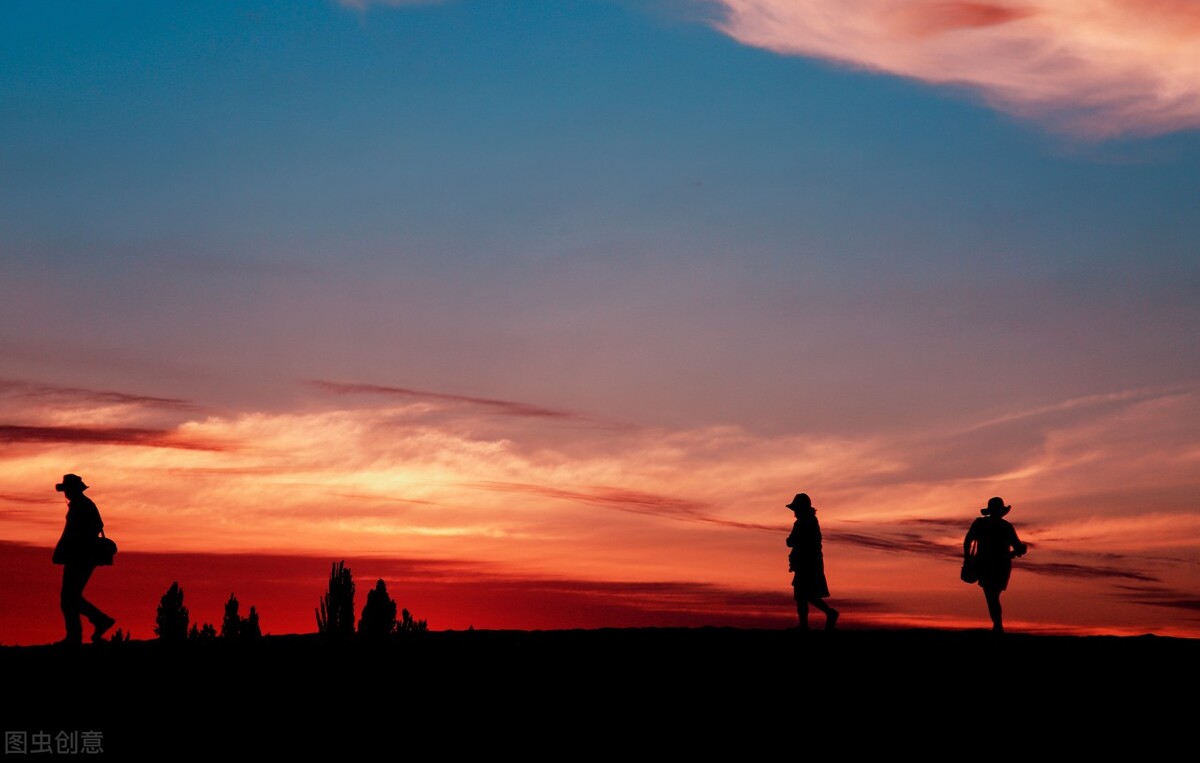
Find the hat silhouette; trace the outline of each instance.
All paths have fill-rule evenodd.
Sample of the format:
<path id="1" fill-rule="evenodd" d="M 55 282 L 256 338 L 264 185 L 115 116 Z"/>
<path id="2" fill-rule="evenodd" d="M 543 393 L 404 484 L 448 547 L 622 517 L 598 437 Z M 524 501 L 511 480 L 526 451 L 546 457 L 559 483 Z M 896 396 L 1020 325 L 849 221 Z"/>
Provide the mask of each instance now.
<path id="1" fill-rule="evenodd" d="M 985 516 L 994 516 L 1001 517 L 1007 514 L 1011 509 L 1011 505 L 1005 505 L 1003 499 L 999 497 L 992 497 L 988 502 L 987 507 L 980 510 L 981 514 Z"/>
<path id="2" fill-rule="evenodd" d="M 795 510 L 800 508 L 811 509 L 813 508 L 810 497 L 805 493 L 796 494 L 796 495 L 791 503 L 787 504 L 787 508 Z"/>
<path id="3" fill-rule="evenodd" d="M 56 491 L 63 492 L 70 488 L 75 488 L 79 490 L 85 490 L 89 487 L 83 482 L 82 478 L 75 474 L 64 474 L 62 481 L 55 486 Z"/>

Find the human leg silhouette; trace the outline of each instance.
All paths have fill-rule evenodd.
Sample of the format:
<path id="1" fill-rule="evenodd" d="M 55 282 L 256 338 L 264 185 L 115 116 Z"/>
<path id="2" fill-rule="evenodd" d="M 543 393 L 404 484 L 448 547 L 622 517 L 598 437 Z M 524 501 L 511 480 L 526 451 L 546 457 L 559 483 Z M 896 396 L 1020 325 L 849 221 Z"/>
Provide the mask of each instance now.
<path id="1" fill-rule="evenodd" d="M 984 589 L 985 596 L 987 603 L 989 614 L 993 624 L 993 632 L 999 633 L 1003 633 L 1002 614 L 1002 610 L 1000 602 L 1001 589 L 988 587 Z"/>
<path id="2" fill-rule="evenodd" d="M 805 601 L 797 601 L 796 604 L 800 630 L 808 630 L 808 609 L 809 605 L 815 607 L 826 615 L 825 630 L 833 630 L 839 616 L 839 612 L 827 604 L 822 599 L 813 597 Z"/>
<path id="3" fill-rule="evenodd" d="M 825 614 L 826 618 L 825 629 L 830 630 L 834 629 L 840 613 L 835 609 L 826 604 L 822 599 L 814 597 L 809 601 L 812 605 Z"/>
<path id="4" fill-rule="evenodd" d="M 95 567 L 90 564 L 67 563 L 64 567 L 60 603 L 66 628 L 66 636 L 64 643 L 77 644 L 82 642 L 82 629 L 81 616 L 86 616 L 94 626 L 93 641 L 99 641 L 115 621 L 83 597 L 83 592 Z"/>

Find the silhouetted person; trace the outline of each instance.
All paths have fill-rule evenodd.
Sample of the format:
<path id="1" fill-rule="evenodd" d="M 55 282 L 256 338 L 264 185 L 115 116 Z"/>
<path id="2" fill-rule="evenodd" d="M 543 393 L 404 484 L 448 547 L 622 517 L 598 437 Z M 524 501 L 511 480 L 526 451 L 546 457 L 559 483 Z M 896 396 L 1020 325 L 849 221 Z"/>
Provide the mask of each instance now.
<path id="1" fill-rule="evenodd" d="M 806 493 L 796 494 L 794 501 L 786 506 L 794 511 L 796 520 L 786 542 L 791 549 L 789 556 L 789 570 L 795 573 L 792 580 L 800 630 L 808 630 L 808 608 L 810 604 L 826 614 L 825 628 L 830 631 L 834 628 L 839 615 L 838 611 L 827 605 L 822 599 L 830 595 L 824 571 L 821 532 L 810 498 Z"/>
<path id="2" fill-rule="evenodd" d="M 83 598 L 83 592 L 96 566 L 96 540 L 101 533 L 103 524 L 96 505 L 83 493 L 88 487 L 78 475 L 66 474 L 56 488 L 68 498 L 68 509 L 65 528 L 53 554 L 53 563 L 63 565 L 63 578 L 60 602 L 66 626 L 66 636 L 61 643 L 71 645 L 80 644 L 82 640 L 81 615 L 87 617 L 94 627 L 92 642 L 101 641 L 104 633 L 111 628 L 115 621 Z"/>
<path id="3" fill-rule="evenodd" d="M 1013 526 L 1003 518 L 1012 508 L 999 497 L 993 497 L 988 502 L 987 507 L 981 510 L 982 518 L 975 519 L 964 540 L 964 559 L 973 561 L 979 585 L 983 588 L 994 632 L 1002 634 L 1003 630 L 1000 595 L 1006 588 L 1011 574 L 1012 558 L 1026 554 L 1027 546 L 1020 541 Z"/>

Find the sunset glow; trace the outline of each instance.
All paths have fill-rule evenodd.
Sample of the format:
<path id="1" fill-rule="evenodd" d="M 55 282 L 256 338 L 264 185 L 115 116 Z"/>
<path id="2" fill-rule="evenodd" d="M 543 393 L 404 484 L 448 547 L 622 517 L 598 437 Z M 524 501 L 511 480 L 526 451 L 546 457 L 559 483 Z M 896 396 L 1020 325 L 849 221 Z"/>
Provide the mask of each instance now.
<path id="1" fill-rule="evenodd" d="M 787 590 L 780 587 L 781 546 L 790 515 L 782 506 L 797 480 L 818 496 L 829 570 L 837 579 L 837 597 L 862 626 L 919 624 L 961 627 L 978 622 L 978 600 L 954 575 L 962 534 L 983 494 L 1030 495 L 1017 505 L 1018 527 L 1035 552 L 1019 564 L 1020 586 L 1010 597 L 1026 629 L 1193 633 L 1187 622 L 1164 617 L 1173 608 L 1188 609 L 1196 585 L 1200 520 L 1186 503 L 1197 470 L 1196 453 L 1146 458 L 1147 440 L 1187 437 L 1198 410 L 1196 392 L 1152 391 L 1020 416 L 1022 435 L 984 474 L 964 465 L 985 464 L 998 441 L 995 421 L 898 438 L 829 439 L 755 436 L 733 427 L 679 431 L 581 425 L 537 412 L 499 423 L 488 404 L 447 402 L 433 395 L 398 406 L 385 389 L 346 399 L 310 383 L 311 397 L 297 412 L 190 416 L 175 405 L 152 401 L 87 409 L 87 392 L 8 383 L 9 419 L 31 416 L 30 398 L 55 397 L 64 405 L 36 427 L 38 439 L 7 445 L 1 484 L 8 541 L 43 547 L 56 533 L 62 500 L 43 486 L 61 466 L 95 477 L 90 495 L 103 507 L 109 530 L 133 554 L 179 555 L 181 569 L 157 574 L 186 579 L 190 560 L 198 553 L 266 557 L 262 574 L 273 579 L 271 556 L 310 559 L 311 579 L 291 579 L 286 602 L 316 600 L 325 558 L 361 558 L 359 574 L 374 577 L 398 567 L 455 562 L 434 577 L 404 572 L 392 583 L 420 601 L 442 627 L 515 627 L 514 607 L 543 626 L 600 626 L 638 623 L 628 612 L 616 623 L 595 616 L 599 586 L 613 586 L 607 601 L 657 613 L 665 622 L 782 624 L 788 620 Z M 468 610 L 448 606 L 428 588 L 472 584 L 533 589 L 552 584 L 577 601 L 575 615 L 532 600 Z M 163 416 L 178 418 L 148 442 L 91 442 Z M 281 612 L 263 603 L 264 623 L 280 630 L 308 629 L 310 616 L 305 605 Z M 52 583 L 52 567 L 9 574 Z M 257 589 L 250 576 L 219 586 Z M 191 572 L 197 584 L 210 576 L 203 566 Z"/>

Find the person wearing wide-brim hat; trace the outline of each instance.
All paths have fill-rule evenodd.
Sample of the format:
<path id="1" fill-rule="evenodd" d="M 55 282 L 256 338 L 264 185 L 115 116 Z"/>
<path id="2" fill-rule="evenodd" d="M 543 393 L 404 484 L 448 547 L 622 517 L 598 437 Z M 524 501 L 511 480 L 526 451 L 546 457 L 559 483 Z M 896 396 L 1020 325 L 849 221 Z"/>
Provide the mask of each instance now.
<path id="1" fill-rule="evenodd" d="M 974 520 L 964 540 L 964 565 L 973 565 L 979 586 L 983 588 L 994 632 L 1003 633 L 1003 628 L 1000 595 L 1007 587 L 1011 574 L 1013 558 L 1024 555 L 1028 548 L 1018 537 L 1014 527 L 1004 518 L 1012 508 L 999 497 L 992 497 L 980 512 L 982 516 Z"/>
<path id="2" fill-rule="evenodd" d="M 63 578 L 60 601 L 67 632 L 61 644 L 76 645 L 82 643 L 82 629 L 81 616 L 86 616 L 94 627 L 92 641 L 99 642 L 115 621 L 83 597 L 83 592 L 97 564 L 95 553 L 97 539 L 103 529 L 103 523 L 95 503 L 83 493 L 89 488 L 77 474 L 66 474 L 55 487 L 58 492 L 63 492 L 69 501 L 64 530 L 55 548 L 52 560 L 54 564 L 63 565 Z"/>
<path id="3" fill-rule="evenodd" d="M 808 630 L 808 609 L 811 605 L 826 614 L 825 628 L 832 631 L 840 614 L 822 600 L 830 595 L 824 569 L 821 532 L 810 497 L 804 493 L 799 493 L 787 507 L 794 512 L 796 520 L 786 542 L 791 551 L 789 555 L 789 570 L 794 573 L 792 582 L 800 630 Z"/>

